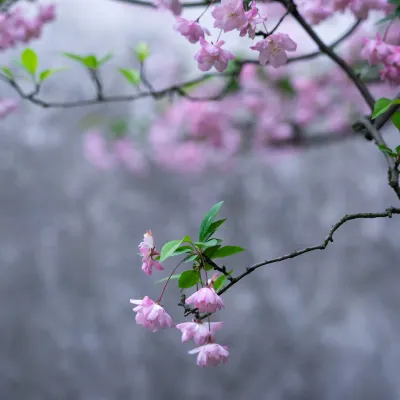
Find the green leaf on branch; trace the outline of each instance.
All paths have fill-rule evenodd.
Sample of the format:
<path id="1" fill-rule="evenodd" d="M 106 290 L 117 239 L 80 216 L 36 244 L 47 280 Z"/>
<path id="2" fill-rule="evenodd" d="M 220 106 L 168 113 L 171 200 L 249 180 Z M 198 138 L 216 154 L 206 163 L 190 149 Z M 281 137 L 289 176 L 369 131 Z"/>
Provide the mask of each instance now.
<path id="1" fill-rule="evenodd" d="M 136 47 L 135 51 L 136 53 L 137 59 L 138 57 L 139 62 L 143 63 L 148 57 L 150 55 L 150 51 L 149 47 L 146 43 L 142 42 L 140 42 Z"/>
<path id="2" fill-rule="evenodd" d="M 1 67 L 0 67 L 6 77 L 11 80 L 15 80 L 14 79 L 11 69 L 7 67 L 3 66 Z"/>
<path id="3" fill-rule="evenodd" d="M 371 118 L 374 119 L 378 117 L 380 115 L 384 113 L 389 109 L 391 105 L 396 104 L 400 104 L 400 99 L 390 100 L 392 99 L 384 98 L 380 98 L 375 102 L 374 109 L 373 113 Z"/>
<path id="4" fill-rule="evenodd" d="M 211 224 L 209 229 L 209 233 L 206 235 L 205 240 L 208 240 L 217 230 L 226 220 L 226 219 L 227 218 L 216 221 Z"/>
<path id="5" fill-rule="evenodd" d="M 193 248 L 190 246 L 180 246 L 175 250 L 173 254 L 174 256 L 182 254 L 192 253 L 193 252 Z"/>
<path id="6" fill-rule="evenodd" d="M 207 213 L 203 219 L 200 226 L 199 239 L 200 242 L 203 242 L 208 234 L 209 234 L 212 223 L 213 223 L 216 216 L 220 209 L 223 204 L 223 200 L 213 206 Z"/>
<path id="7" fill-rule="evenodd" d="M 392 115 L 392 121 L 395 126 L 399 131 L 400 129 L 400 112 L 398 111 L 396 112 Z"/>
<path id="8" fill-rule="evenodd" d="M 221 258 L 229 256 L 245 251 L 245 249 L 238 246 L 224 246 L 219 249 L 213 254 L 213 258 Z"/>
<path id="9" fill-rule="evenodd" d="M 162 262 L 166 260 L 168 258 L 174 255 L 175 250 L 182 244 L 183 240 L 183 239 L 179 240 L 174 240 L 166 243 L 162 248 L 160 254 L 160 262 Z"/>
<path id="10" fill-rule="evenodd" d="M 102 66 L 103 65 L 113 57 L 114 56 L 110 53 L 107 54 L 99 60 L 98 61 L 98 66 Z"/>
<path id="11" fill-rule="evenodd" d="M 183 262 L 187 263 L 191 262 L 197 259 L 198 257 L 198 255 L 196 254 L 194 254 L 191 256 L 184 260 L 186 261 Z"/>
<path id="12" fill-rule="evenodd" d="M 399 154 L 400 152 L 400 145 L 395 148 L 397 154 Z"/>
<path id="13" fill-rule="evenodd" d="M 103 65 L 104 64 L 112 58 L 112 54 L 111 53 L 107 54 L 99 60 L 98 60 L 96 56 L 94 55 L 81 56 L 77 54 L 66 52 L 63 53 L 64 56 L 80 63 L 85 67 L 89 68 L 90 69 L 96 69 Z"/>
<path id="14" fill-rule="evenodd" d="M 171 280 L 178 279 L 180 278 L 181 274 L 174 274 L 173 276 L 172 274 L 170 278 L 168 277 L 163 278 L 155 282 L 156 284 L 160 283 L 165 282 L 169 279 Z"/>
<path id="15" fill-rule="evenodd" d="M 196 242 L 194 243 L 197 247 L 202 248 L 213 247 L 221 243 L 222 241 L 218 239 L 212 239 L 206 242 Z"/>
<path id="16" fill-rule="evenodd" d="M 218 291 L 225 283 L 227 279 L 226 275 L 221 275 L 216 279 L 214 283 L 214 287 L 215 291 Z"/>
<path id="17" fill-rule="evenodd" d="M 38 66 L 38 57 L 34 50 L 27 48 L 22 52 L 21 57 L 21 63 L 24 68 L 30 75 L 34 76 L 36 73 Z"/>
<path id="18" fill-rule="evenodd" d="M 379 145 L 378 148 L 383 152 L 384 152 L 393 157 L 397 157 L 397 154 L 391 149 L 383 145 Z"/>
<path id="19" fill-rule="evenodd" d="M 199 271 L 191 270 L 187 270 L 182 273 L 179 279 L 179 280 L 178 284 L 179 288 L 188 288 L 192 287 L 197 284 L 200 280 L 200 275 Z"/>
<path id="20" fill-rule="evenodd" d="M 214 258 L 213 257 L 217 250 L 221 248 L 220 244 L 215 246 L 206 248 L 203 253 L 206 256 L 210 258 Z"/>
<path id="21" fill-rule="evenodd" d="M 67 68 L 59 68 L 57 69 L 48 69 L 41 72 L 39 76 L 39 82 L 41 83 L 45 81 L 47 79 L 53 75 L 58 72 L 60 72 L 66 69 Z"/>
<path id="22" fill-rule="evenodd" d="M 140 78 L 140 74 L 137 70 L 133 69 L 131 69 L 119 68 L 120 73 L 125 77 L 128 82 L 135 86 L 139 85 L 141 80 Z"/>

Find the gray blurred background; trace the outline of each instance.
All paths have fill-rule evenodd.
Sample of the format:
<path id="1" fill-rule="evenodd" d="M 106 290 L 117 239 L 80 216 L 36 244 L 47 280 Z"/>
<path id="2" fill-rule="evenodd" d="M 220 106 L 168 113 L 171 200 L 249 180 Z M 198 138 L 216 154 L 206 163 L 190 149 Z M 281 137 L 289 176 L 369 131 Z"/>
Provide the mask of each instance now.
<path id="1" fill-rule="evenodd" d="M 256 399 L 337 400 L 399 399 L 400 325 L 400 280 L 398 236 L 400 219 L 353 221 L 343 227 L 336 233 L 336 240 L 323 252 L 316 252 L 257 270 L 224 295 L 226 309 L 218 314 L 225 326 L 218 336 L 218 343 L 230 346 L 229 364 L 204 370 L 195 365 L 196 357 L 186 354 L 194 345 L 181 343 L 178 330 L 173 329 L 152 333 L 135 324 L 129 298 L 157 297 L 162 287 L 153 283 L 163 275 L 158 273 L 149 278 L 141 271 L 137 247 L 147 229 L 153 230 L 158 247 L 165 241 L 197 233 L 199 223 L 206 210 L 217 201 L 226 200 L 222 213 L 228 220 L 221 232 L 228 244 L 242 245 L 248 251 L 230 259 L 236 274 L 249 264 L 322 242 L 331 225 L 347 213 L 381 211 L 397 202 L 387 185 L 384 160 L 372 144 L 359 140 L 293 154 L 269 165 L 244 155 L 229 174 L 213 173 L 198 177 L 184 177 L 154 170 L 145 178 L 138 178 L 123 169 L 105 173 L 90 165 L 84 157 L 78 123 L 88 112 L 129 115 L 135 112 L 134 103 L 70 110 L 45 110 L 23 101 L 19 110 L 0 123 L 0 400 L 51 400 Z M 156 27 L 167 23 L 166 14 L 151 16 L 154 25 L 144 23 L 150 12 L 104 0 L 60 0 L 57 22 L 46 28 L 43 38 L 32 45 L 48 68 L 60 65 L 59 51 L 114 53 L 116 65 L 130 62 L 129 47 L 144 39 L 161 46 Z M 49 99 L 72 99 L 87 96 L 92 87 L 77 66 L 73 72 L 65 72 L 64 79 L 48 84 L 43 95 Z M 180 294 L 173 286 L 167 290 L 164 305 L 177 323 L 183 320 L 182 309 L 176 306 Z M 105 70 L 114 91 L 124 92 L 126 85 Z M 1 96 L 17 96 L 4 85 L 0 87 Z M 6 63 L 20 50 L 2 55 L 1 62 Z M 174 262 L 166 262 L 168 271 Z"/>

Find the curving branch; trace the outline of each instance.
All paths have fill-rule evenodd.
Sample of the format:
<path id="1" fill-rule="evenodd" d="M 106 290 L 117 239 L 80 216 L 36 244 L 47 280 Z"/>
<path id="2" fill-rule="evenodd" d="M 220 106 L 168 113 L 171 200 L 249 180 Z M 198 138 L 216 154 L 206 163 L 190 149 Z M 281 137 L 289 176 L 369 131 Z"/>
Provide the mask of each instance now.
<path id="1" fill-rule="evenodd" d="M 349 221 L 359 219 L 392 218 L 393 215 L 400 215 L 400 209 L 398 208 L 390 207 L 383 212 L 375 213 L 359 213 L 346 215 L 340 219 L 337 223 L 333 225 L 325 239 L 319 244 L 295 251 L 285 255 L 258 263 L 251 266 L 247 267 L 243 273 L 235 277 L 228 278 L 229 282 L 225 287 L 218 291 L 218 295 L 221 295 L 245 277 L 261 267 L 301 256 L 301 255 L 318 250 L 324 250 L 328 247 L 329 243 L 333 243 L 334 239 L 333 237 L 336 231 L 342 226 Z M 198 314 L 198 310 L 190 308 L 185 305 L 185 316 L 192 314 Z M 226 269 L 215 264 L 213 261 L 210 265 L 211 265 L 218 271 L 225 273 Z M 200 320 L 208 317 L 212 313 L 208 313 L 200 316 Z"/>
<path id="2" fill-rule="evenodd" d="M 298 22 L 308 34 L 313 41 L 317 44 L 321 52 L 325 54 L 335 62 L 346 74 L 353 82 L 358 89 L 360 93 L 372 111 L 373 110 L 375 101 L 367 87 L 360 78 L 350 66 L 328 46 L 323 42 L 311 26 L 305 19 L 298 11 L 296 4 L 291 0 L 277 0 L 282 4 L 288 9 L 290 13 Z"/>

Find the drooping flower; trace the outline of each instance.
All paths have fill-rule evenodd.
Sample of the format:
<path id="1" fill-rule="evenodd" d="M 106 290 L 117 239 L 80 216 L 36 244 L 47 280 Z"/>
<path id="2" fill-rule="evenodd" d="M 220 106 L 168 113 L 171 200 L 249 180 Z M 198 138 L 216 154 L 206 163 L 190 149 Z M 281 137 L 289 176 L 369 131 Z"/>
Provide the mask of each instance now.
<path id="1" fill-rule="evenodd" d="M 222 29 L 225 33 L 236 29 L 240 30 L 247 22 L 242 0 L 222 0 L 220 5 L 215 7 L 215 8 L 211 13 L 215 19 L 214 23 L 214 27 Z"/>
<path id="2" fill-rule="evenodd" d="M 195 54 L 194 58 L 198 63 L 198 68 L 202 71 L 208 71 L 214 66 L 219 72 L 223 72 L 227 67 L 229 60 L 233 60 L 235 57 L 231 52 L 223 49 L 222 48 L 225 42 L 223 41 L 218 41 L 215 45 L 207 42 L 204 38 L 199 38 L 201 47 L 199 51 Z"/>
<path id="3" fill-rule="evenodd" d="M 280 33 L 276 34 L 273 34 L 262 40 L 258 42 L 255 46 L 251 46 L 251 49 L 255 50 L 260 52 L 259 57 L 259 61 L 261 65 L 265 65 L 269 62 L 272 66 L 276 68 L 283 65 L 287 62 L 287 55 L 286 51 L 294 51 L 297 49 L 297 45 L 287 34 Z"/>
<path id="4" fill-rule="evenodd" d="M 229 354 L 227 346 L 222 346 L 218 344 L 214 343 L 209 343 L 189 351 L 189 354 L 193 354 L 198 353 L 197 360 L 196 362 L 198 366 L 202 367 L 213 366 L 218 366 L 221 362 L 226 365 Z"/>
<path id="5" fill-rule="evenodd" d="M 212 287 L 205 287 L 200 289 L 185 300 L 185 304 L 193 304 L 201 312 L 215 312 L 219 309 L 224 308 L 224 304 L 222 299 L 220 298 Z"/>
<path id="6" fill-rule="evenodd" d="M 362 58 L 367 60 L 370 65 L 384 62 L 387 57 L 391 54 L 391 46 L 384 42 L 379 34 L 380 33 L 376 33 L 376 40 L 370 40 L 366 38 L 363 38 L 364 46 L 360 53 Z"/>
<path id="7" fill-rule="evenodd" d="M 153 267 L 160 271 L 164 269 L 160 263 L 153 259 L 153 257 L 159 255 L 159 252 L 155 248 L 153 236 L 150 230 L 144 234 L 144 239 L 139 245 L 139 251 L 142 256 L 142 269 L 148 276 L 152 275 L 152 269 Z"/>
<path id="8" fill-rule="evenodd" d="M 240 28 L 240 36 L 245 36 L 248 32 L 249 38 L 254 39 L 256 31 L 256 28 L 257 24 L 263 23 L 267 20 L 267 16 L 261 16 L 259 15 L 259 11 L 256 5 L 256 1 L 254 1 L 253 0 L 251 9 L 249 11 L 245 12 L 246 21 L 244 25 Z"/>
<path id="9" fill-rule="evenodd" d="M 215 341 L 215 332 L 221 329 L 223 325 L 223 322 L 218 322 L 204 323 L 201 321 L 191 321 L 193 322 L 181 323 L 175 326 L 182 332 L 182 342 L 187 342 L 188 340 L 193 339 L 195 344 L 200 345 L 206 344 L 210 340 Z"/>
<path id="10" fill-rule="evenodd" d="M 155 332 L 159 329 L 163 329 L 167 327 L 175 327 L 172 319 L 162 306 L 152 300 L 148 296 L 144 296 L 143 300 L 130 300 L 131 303 L 137 305 L 133 310 L 137 313 L 135 319 L 136 323 L 150 329 Z"/>
<path id="11" fill-rule="evenodd" d="M 200 38 L 204 38 L 205 34 L 210 35 L 209 29 L 203 27 L 195 21 L 191 21 L 180 17 L 176 17 L 176 22 L 174 26 L 174 29 L 181 33 L 189 42 L 194 43 L 198 42 Z"/>

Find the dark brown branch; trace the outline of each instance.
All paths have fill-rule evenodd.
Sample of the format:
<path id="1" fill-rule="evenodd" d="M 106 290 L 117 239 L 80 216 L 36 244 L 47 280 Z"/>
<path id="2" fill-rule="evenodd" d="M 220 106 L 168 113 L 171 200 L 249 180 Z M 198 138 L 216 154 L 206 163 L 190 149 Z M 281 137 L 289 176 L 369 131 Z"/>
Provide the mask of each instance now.
<path id="1" fill-rule="evenodd" d="M 362 81 L 359 77 L 349 65 L 328 46 L 323 42 L 313 29 L 307 22 L 304 18 L 298 11 L 296 6 L 292 0 L 278 0 L 287 7 L 291 14 L 298 22 L 308 34 L 312 40 L 316 43 L 321 52 L 325 54 L 335 62 L 346 74 L 353 82 L 358 89 L 360 93 L 372 111 L 373 110 L 375 101 L 367 87 Z"/>
<path id="2" fill-rule="evenodd" d="M 335 232 L 348 221 L 359 219 L 392 218 L 393 213 L 394 214 L 400 215 L 400 209 L 398 208 L 391 207 L 380 213 L 361 213 L 346 215 L 342 218 L 334 225 L 333 225 L 328 234 L 322 243 L 317 245 L 305 248 L 301 250 L 295 251 L 286 255 L 268 260 L 266 260 L 248 267 L 246 269 L 241 275 L 233 278 L 225 287 L 218 291 L 218 295 L 221 295 L 245 277 L 259 268 L 268 265 L 284 261 L 285 260 L 295 258 L 304 254 L 318 250 L 325 250 L 330 243 L 333 243 L 334 239 L 333 237 Z M 198 312 L 197 308 L 188 310 L 186 305 L 185 312 L 185 316 Z M 201 320 L 212 314 L 208 313 L 201 316 Z"/>

